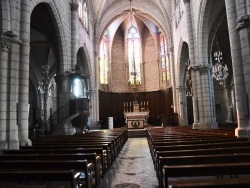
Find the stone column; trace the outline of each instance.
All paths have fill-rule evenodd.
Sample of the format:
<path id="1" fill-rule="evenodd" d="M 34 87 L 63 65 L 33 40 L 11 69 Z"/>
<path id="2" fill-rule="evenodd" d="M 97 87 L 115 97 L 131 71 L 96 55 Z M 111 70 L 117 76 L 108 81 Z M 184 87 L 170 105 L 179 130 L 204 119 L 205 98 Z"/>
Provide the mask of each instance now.
<path id="1" fill-rule="evenodd" d="M 12 76 L 9 76 L 8 81 L 8 96 L 9 100 L 8 107 L 8 112 L 9 116 L 7 117 L 8 121 L 7 125 L 8 129 L 7 134 L 8 145 L 8 149 L 18 149 L 19 147 L 18 133 L 17 118 L 17 104 L 18 84 L 19 86 L 18 79 L 18 72 L 19 70 L 18 65 L 19 67 L 20 51 L 21 41 L 16 39 L 12 39 L 12 45 L 10 57 L 9 65 L 9 74 Z"/>
<path id="2" fill-rule="evenodd" d="M 177 112 L 178 103 L 177 100 L 177 95 L 175 87 L 176 87 L 176 83 L 175 81 L 176 79 L 175 74 L 176 76 L 175 71 L 174 67 L 175 69 L 174 60 L 173 47 L 172 47 L 170 48 L 169 49 L 169 60 L 170 66 L 171 82 L 172 89 L 173 99 L 173 111 L 176 112 Z"/>
<path id="3" fill-rule="evenodd" d="M 248 110 L 246 100 L 246 94 L 245 81 L 244 74 L 243 61 L 241 51 L 241 45 L 240 41 L 242 42 L 239 36 L 239 34 L 237 30 L 236 29 L 237 19 L 236 8 L 235 0 L 227 0 L 225 1 L 226 7 L 227 17 L 229 33 L 231 51 L 232 63 L 233 72 L 234 76 L 235 96 L 235 97 L 237 113 L 237 117 L 238 127 L 235 131 L 236 136 L 241 137 L 249 137 L 249 127 Z M 240 27 L 237 28 L 240 29 Z"/>
<path id="4" fill-rule="evenodd" d="M 21 3 L 20 34 L 20 40 L 22 41 L 20 53 L 19 80 L 19 97 L 18 108 L 19 120 L 18 124 L 19 130 L 19 141 L 21 146 L 26 145 L 31 145 L 31 141 L 28 138 L 28 114 L 29 116 L 28 111 L 29 106 L 28 102 L 29 94 L 29 63 L 30 41 L 30 24 L 31 10 L 30 3 L 31 5 L 31 0 L 22 0 Z"/>
<path id="5" fill-rule="evenodd" d="M 193 68 L 197 66 L 195 60 L 194 38 L 193 35 L 193 28 L 192 21 L 190 4 L 190 0 L 184 0 L 184 3 L 187 21 L 188 36 L 189 54 L 191 72 L 192 88 L 192 92 L 193 110 L 194 120 L 193 127 L 194 129 L 198 128 L 199 118 L 198 105 L 199 107 L 198 100 L 197 86 L 199 78 L 198 71 L 196 71 L 196 68 Z"/>
<path id="6" fill-rule="evenodd" d="M 8 66 L 8 55 L 9 49 L 11 46 L 11 42 L 7 40 L 2 38 L 0 42 L 1 46 L 0 57 L 0 99 L 0 149 L 7 149 L 8 147 L 6 134 L 7 130 L 7 92 Z"/>
<path id="7" fill-rule="evenodd" d="M 92 129 L 96 127 L 98 123 L 99 119 L 99 92 L 97 88 L 99 81 L 98 83 L 98 79 L 99 71 L 98 73 L 99 68 L 99 64 L 98 62 L 99 58 L 98 56 L 98 52 L 94 52 L 94 57 L 96 64 L 96 66 L 94 72 L 93 70 L 94 74 L 91 80 L 91 102 L 90 100 L 91 108 L 90 110 L 91 114 L 91 120 L 92 120 L 90 129 Z"/>
<path id="8" fill-rule="evenodd" d="M 75 69 L 75 65 L 77 64 L 76 57 L 77 59 L 76 54 L 77 53 L 76 46 L 76 23 L 78 16 L 78 11 L 77 11 L 79 6 L 77 2 L 78 1 L 74 2 L 74 0 L 72 0 L 71 7 L 71 69 Z"/>
<path id="9" fill-rule="evenodd" d="M 250 60 L 249 62 L 250 54 L 250 48 L 249 41 L 250 43 L 249 36 L 250 22 L 250 18 L 249 11 L 246 9 L 250 7 L 246 7 L 248 1 L 236 1 L 236 6 L 238 15 L 238 19 L 237 20 L 238 24 L 236 28 L 238 30 L 239 34 L 241 49 L 242 60 L 243 70 L 242 75 L 244 72 L 245 90 L 245 103 L 247 104 L 245 113 L 246 123 L 245 125 L 241 124 L 236 131 L 238 131 L 238 136 L 243 137 L 249 137 L 250 135 L 250 127 L 249 122 L 250 124 L 249 113 L 249 102 L 250 98 L 249 94 L 250 90 L 250 79 L 249 81 L 250 75 L 250 71 L 249 66 Z"/>
<path id="10" fill-rule="evenodd" d="M 63 108 L 61 107 L 65 105 L 65 111 L 64 109 L 62 114 L 58 111 L 57 119 L 57 123 L 60 124 L 62 119 L 65 119 L 65 117 L 69 117 L 69 95 L 70 90 L 69 85 L 70 87 L 69 79 L 69 75 L 67 74 L 61 73 L 57 73 L 55 80 L 57 87 L 57 109 Z M 65 124 L 67 125 L 59 125 L 61 126 L 60 130 L 57 131 L 61 133 L 59 134 L 70 134 L 74 131 L 71 129 L 73 129 L 72 125 L 68 123 Z"/>
<path id="11" fill-rule="evenodd" d="M 186 96 L 186 88 L 184 86 L 180 86 L 177 88 L 179 92 L 179 105 L 180 107 L 178 113 L 179 111 L 179 126 L 184 126 L 188 124 L 187 117 L 187 111 Z"/>
<path id="12" fill-rule="evenodd" d="M 214 117 L 212 116 L 216 115 L 213 113 L 214 107 L 214 103 L 212 99 L 213 98 L 212 93 L 212 91 L 210 86 L 211 76 L 209 75 L 210 73 L 210 67 L 208 66 L 204 66 L 200 68 L 201 81 L 202 85 L 202 104 L 203 102 L 202 108 L 203 106 L 202 115 L 202 120 L 204 121 L 200 121 L 200 124 L 199 129 L 209 129 L 218 128 L 218 124 L 212 120 L 214 120 Z"/>

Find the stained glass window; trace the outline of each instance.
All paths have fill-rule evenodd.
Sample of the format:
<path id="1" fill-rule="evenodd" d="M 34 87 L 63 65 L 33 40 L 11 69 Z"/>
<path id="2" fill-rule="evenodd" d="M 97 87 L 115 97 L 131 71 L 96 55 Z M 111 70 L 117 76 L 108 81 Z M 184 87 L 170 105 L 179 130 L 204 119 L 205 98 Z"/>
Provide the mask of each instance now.
<path id="1" fill-rule="evenodd" d="M 169 62 L 167 52 L 167 46 L 165 38 L 163 34 L 160 34 L 160 44 L 161 58 L 162 74 L 162 81 L 170 80 L 169 64 Z"/>
<path id="2" fill-rule="evenodd" d="M 176 16 L 175 15 L 176 19 L 176 25 L 177 27 L 181 19 L 182 15 L 184 11 L 184 4 L 183 0 L 176 0 L 175 3 L 175 8 L 176 6 L 175 10 L 176 8 L 175 12 Z"/>
<path id="3" fill-rule="evenodd" d="M 87 4 L 88 6 L 87 0 L 79 0 L 79 9 L 78 7 L 79 13 L 79 17 L 81 21 L 85 27 L 86 30 L 88 30 L 88 24 L 89 26 L 88 19 L 88 8 Z"/>
<path id="4" fill-rule="evenodd" d="M 128 34 L 127 38 L 128 44 L 128 54 L 129 72 L 129 79 L 128 81 L 130 85 L 137 85 L 141 84 L 141 77 L 140 64 L 141 60 L 140 53 L 140 43 L 138 31 L 136 27 L 135 26 L 131 26 L 128 30 Z"/>
<path id="5" fill-rule="evenodd" d="M 109 60 L 108 53 L 108 37 L 107 32 L 103 37 L 100 44 L 100 50 L 99 48 L 100 56 L 99 64 L 100 68 L 100 84 L 108 84 L 108 66 L 109 68 L 108 64 Z"/>

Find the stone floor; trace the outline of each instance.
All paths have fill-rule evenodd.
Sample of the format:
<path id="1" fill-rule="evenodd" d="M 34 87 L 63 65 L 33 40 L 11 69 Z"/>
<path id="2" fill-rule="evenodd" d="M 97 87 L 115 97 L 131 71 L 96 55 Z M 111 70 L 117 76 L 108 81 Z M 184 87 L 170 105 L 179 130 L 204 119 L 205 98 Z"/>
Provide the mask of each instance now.
<path id="1" fill-rule="evenodd" d="M 145 137 L 143 138 L 129 138 L 127 142 L 123 148 L 121 152 L 112 166 L 103 180 L 101 184 L 98 188 L 159 188 L 158 182 L 154 168 L 147 141 Z"/>

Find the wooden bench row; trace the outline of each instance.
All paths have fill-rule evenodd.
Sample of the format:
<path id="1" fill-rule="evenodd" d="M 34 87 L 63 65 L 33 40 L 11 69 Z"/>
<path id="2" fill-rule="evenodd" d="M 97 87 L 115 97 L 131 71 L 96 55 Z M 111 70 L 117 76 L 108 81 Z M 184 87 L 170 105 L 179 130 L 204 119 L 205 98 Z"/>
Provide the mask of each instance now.
<path id="1" fill-rule="evenodd" d="M 229 132 L 223 133 L 223 131 L 216 131 L 212 132 L 208 131 L 193 130 L 182 128 L 177 128 L 175 132 L 173 127 L 170 129 L 162 128 L 153 129 L 147 129 L 148 141 L 153 161 L 154 161 L 155 167 L 159 181 L 159 187 L 167 187 L 171 185 L 174 187 L 209 187 L 221 185 L 229 185 L 216 177 L 225 177 L 226 174 L 230 177 L 237 176 L 243 174 L 249 176 L 248 178 L 243 178 L 241 183 L 235 178 L 230 178 L 231 185 L 237 186 L 235 185 L 243 186 L 250 185 L 250 181 L 244 179 L 250 179 L 250 171 L 248 170 L 250 162 L 250 144 L 247 138 L 239 139 L 234 136 Z M 205 180 L 212 175 L 213 179 Z M 225 171 L 221 170 L 226 166 Z M 241 153 L 237 155 L 234 153 Z M 229 153 L 226 156 L 225 153 Z"/>
<path id="2" fill-rule="evenodd" d="M 100 184 L 102 178 L 103 178 L 120 151 L 127 140 L 127 130 L 123 129 L 117 130 L 94 131 L 83 135 L 60 136 L 41 138 L 36 139 L 36 141 L 33 140 L 35 146 L 23 146 L 18 150 L 4 150 L 2 156 L 0 156 L 0 172 L 6 172 L 11 176 L 13 181 L 18 182 L 22 181 L 26 182 L 31 181 L 40 181 L 38 182 L 44 181 L 42 184 L 48 181 L 58 181 L 63 182 L 67 181 L 66 187 L 85 187 L 89 188 L 96 187 Z M 31 176 L 27 179 L 29 172 L 33 172 L 34 171 L 41 176 L 47 171 L 48 175 L 41 179 Z M 8 184 L 9 178 L 1 179 L 0 186 L 13 186 Z M 66 178 L 62 178 L 65 176 L 58 177 L 53 180 L 54 174 L 62 172 L 64 170 Z M 85 161 L 85 166 L 79 164 Z M 20 178 L 16 177 L 18 174 L 22 174 Z M 70 173 L 73 169 L 73 175 Z"/>

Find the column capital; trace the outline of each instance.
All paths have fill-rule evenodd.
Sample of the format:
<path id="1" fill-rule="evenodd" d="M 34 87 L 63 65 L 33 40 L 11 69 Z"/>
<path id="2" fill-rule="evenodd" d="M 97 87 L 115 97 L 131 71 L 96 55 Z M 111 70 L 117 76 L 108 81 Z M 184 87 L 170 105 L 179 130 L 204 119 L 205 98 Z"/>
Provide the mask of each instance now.
<path id="1" fill-rule="evenodd" d="M 184 4 L 189 3 L 190 3 L 190 0 L 183 0 Z"/>
<path id="2" fill-rule="evenodd" d="M 239 31 L 243 29 L 249 28 L 250 26 L 250 16 L 248 15 L 242 15 L 244 16 L 240 16 L 236 21 L 238 23 L 236 27 L 237 30 Z"/>
<path id="3" fill-rule="evenodd" d="M 0 41 L 0 45 L 3 51 L 4 50 L 10 49 L 12 44 L 10 40 L 7 40 L 2 38 Z"/>
<path id="4" fill-rule="evenodd" d="M 71 3 L 71 11 L 77 11 L 79 6 L 77 3 Z"/>
<path id="5" fill-rule="evenodd" d="M 174 48 L 173 46 L 172 46 L 168 48 L 169 50 L 169 52 L 173 52 Z"/>
<path id="6" fill-rule="evenodd" d="M 180 87 L 176 87 L 176 90 L 179 90 L 179 92 L 185 92 L 186 91 L 186 87 L 182 86 L 178 86 Z"/>
<path id="7" fill-rule="evenodd" d="M 207 74 L 210 69 L 211 69 L 209 65 L 205 66 L 201 66 L 199 70 L 200 70 L 200 74 L 203 75 Z"/>
<path id="8" fill-rule="evenodd" d="M 60 73 L 55 76 L 55 81 L 56 83 L 61 82 L 65 82 L 69 80 L 69 74 L 67 74 L 61 73 L 60 75 Z"/>

